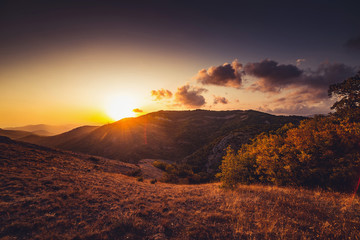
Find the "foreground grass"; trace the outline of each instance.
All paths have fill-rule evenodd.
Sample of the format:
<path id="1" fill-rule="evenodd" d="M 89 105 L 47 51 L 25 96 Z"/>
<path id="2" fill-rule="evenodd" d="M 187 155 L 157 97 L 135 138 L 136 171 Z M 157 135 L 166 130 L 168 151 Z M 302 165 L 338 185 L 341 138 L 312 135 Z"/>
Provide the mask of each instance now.
<path id="1" fill-rule="evenodd" d="M 191 185 L 171 185 L 162 183 L 150 184 L 149 180 L 140 183 L 133 178 L 123 175 L 127 167 L 112 162 L 94 161 L 85 156 L 51 150 L 30 145 L 4 141 L 0 142 L 0 239 L 182 239 L 334 239 L 360 239 L 360 204 L 358 196 L 352 202 L 352 196 L 346 194 L 298 189 L 260 186 L 240 186 L 234 191 L 227 191 L 220 188 L 218 184 Z"/>

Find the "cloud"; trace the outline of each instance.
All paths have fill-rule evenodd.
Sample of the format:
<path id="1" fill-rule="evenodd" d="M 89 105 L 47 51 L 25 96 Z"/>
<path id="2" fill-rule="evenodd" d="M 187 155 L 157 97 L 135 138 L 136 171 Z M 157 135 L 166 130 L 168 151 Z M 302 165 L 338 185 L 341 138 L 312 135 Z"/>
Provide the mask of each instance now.
<path id="1" fill-rule="evenodd" d="M 268 102 L 261 108 L 267 112 L 281 114 L 301 114 L 326 113 L 331 105 L 333 99 L 329 99 L 327 93 L 329 85 L 340 82 L 354 75 L 357 69 L 341 63 L 333 63 L 325 62 L 319 65 L 315 70 L 309 69 L 301 69 L 297 66 L 293 64 L 280 64 L 276 61 L 268 59 L 266 60 L 244 64 L 238 63 L 236 59 L 230 64 L 226 63 L 216 67 L 211 67 L 207 70 L 203 69 L 195 76 L 196 80 L 205 85 L 209 84 L 247 90 L 258 91 L 268 93 Z M 207 102 L 202 94 L 207 89 L 195 87 L 185 84 L 177 89 L 176 93 L 174 93 L 174 104 L 194 108 L 204 106 Z M 169 90 L 161 89 L 159 90 L 153 90 L 151 93 L 155 100 L 160 100 L 164 98 L 171 98 L 173 95 Z M 229 100 L 224 97 L 213 95 L 213 104 L 228 104 Z M 301 64 L 306 59 L 297 59 L 297 65 Z M 246 87 L 242 88 L 245 80 Z M 240 103 L 238 99 L 233 103 Z"/>
<path id="2" fill-rule="evenodd" d="M 284 106 L 281 106 L 273 108 L 269 108 L 268 106 L 265 106 L 257 108 L 257 110 L 268 113 L 273 114 L 290 115 L 294 115 L 307 116 L 315 114 L 319 114 L 323 113 L 324 114 L 328 112 L 328 110 L 323 109 L 323 108 L 305 105 L 288 105 Z"/>
<path id="3" fill-rule="evenodd" d="M 227 63 L 216 67 L 212 65 L 208 70 L 204 69 L 200 70 L 194 78 L 199 82 L 205 85 L 213 84 L 214 85 L 238 88 L 242 87 L 243 79 L 246 76 L 250 76 L 255 78 L 255 81 L 247 89 L 249 90 L 277 94 L 283 90 L 300 88 L 303 87 L 310 87 L 327 89 L 329 85 L 343 80 L 355 74 L 355 69 L 344 64 L 340 63 L 330 63 L 326 62 L 321 64 L 316 70 L 303 70 L 298 67 L 306 59 L 297 59 L 297 65 L 287 64 L 280 64 L 276 61 L 267 59 L 259 62 L 251 62 L 244 65 L 235 60 L 231 64 Z"/>
<path id="4" fill-rule="evenodd" d="M 212 103 L 216 104 L 220 103 L 224 104 L 228 104 L 229 100 L 224 97 L 218 96 L 214 96 L 214 102 Z"/>
<path id="5" fill-rule="evenodd" d="M 345 47 L 352 50 L 360 50 L 360 36 L 358 36 L 358 37 L 350 39 L 344 44 Z"/>
<path id="6" fill-rule="evenodd" d="M 342 81 L 356 73 L 355 68 L 346 65 L 341 63 L 329 63 L 327 62 L 320 64 L 316 70 L 308 70 L 304 71 L 293 65 L 280 65 L 276 62 L 271 60 L 265 60 L 258 63 L 248 63 L 244 68 L 246 74 L 254 76 L 259 79 L 248 88 L 253 91 L 269 92 L 267 93 L 277 94 L 284 90 L 298 90 L 305 87 L 309 91 L 314 92 L 318 95 L 312 97 L 318 98 L 316 97 L 326 98 L 329 85 Z M 315 90 L 311 90 L 312 87 Z"/>
<path id="7" fill-rule="evenodd" d="M 296 66 L 300 66 L 302 63 L 306 61 L 306 59 L 302 59 L 304 58 L 300 59 L 297 59 L 296 62 Z"/>
<path id="8" fill-rule="evenodd" d="M 295 90 L 288 93 L 284 96 L 273 100 L 273 104 L 278 105 L 312 105 L 328 99 L 327 91 L 322 89 L 308 87 L 304 87 Z"/>
<path id="9" fill-rule="evenodd" d="M 301 75 L 287 82 L 287 85 L 281 85 L 281 89 L 287 90 L 281 97 L 273 98 L 265 105 L 259 109 L 270 113 L 281 114 L 299 114 L 306 115 L 320 113 L 326 113 L 330 111 L 329 106 L 331 106 L 332 100 L 328 98 L 328 91 L 329 85 L 340 82 L 352 76 L 356 73 L 356 69 L 341 63 L 330 63 L 326 62 L 319 65 L 319 67 L 315 70 L 311 70 L 303 71 Z M 272 85 L 275 82 L 269 81 Z M 267 90 L 263 88 L 262 91 Z M 270 84 L 267 81 L 266 84 Z"/>
<path id="10" fill-rule="evenodd" d="M 144 111 L 138 108 L 135 109 L 133 109 L 133 112 L 138 113 L 142 113 Z"/>
<path id="11" fill-rule="evenodd" d="M 175 94 L 175 101 L 180 104 L 191 108 L 195 107 L 199 107 L 204 106 L 206 102 L 204 97 L 200 94 L 207 91 L 206 89 L 202 88 L 191 87 L 190 85 L 185 85 L 183 86 L 178 88 L 176 93 Z"/>
<path id="12" fill-rule="evenodd" d="M 294 83 L 294 80 L 302 75 L 302 71 L 297 66 L 291 65 L 279 65 L 276 61 L 270 60 L 264 60 L 260 62 L 251 63 L 245 64 L 244 70 L 246 74 L 259 78 L 259 80 L 250 86 L 249 90 L 250 89 L 254 91 L 271 92 L 280 92 L 281 89 L 286 87 Z"/>
<path id="13" fill-rule="evenodd" d="M 210 67 L 208 70 L 204 69 L 200 70 L 194 78 L 196 80 L 200 83 L 204 85 L 213 85 L 231 87 L 236 88 L 240 88 L 242 84 L 242 64 L 238 63 L 236 59 L 230 64 L 225 62 L 223 65 Z"/>
<path id="14" fill-rule="evenodd" d="M 326 62 L 321 64 L 320 64 L 318 68 L 314 71 L 308 71 L 303 74 L 300 80 L 295 84 L 299 86 L 303 85 L 308 86 L 315 88 L 325 89 L 327 91 L 329 85 L 340 82 L 352 76 L 356 73 L 356 69 L 341 63 L 330 63 Z"/>
<path id="15" fill-rule="evenodd" d="M 161 100 L 165 98 L 171 98 L 173 94 L 172 93 L 171 91 L 165 89 L 162 89 L 158 90 L 152 90 L 151 93 L 152 96 L 156 98 L 153 100 L 157 101 Z"/>
<path id="16" fill-rule="evenodd" d="M 284 96 L 274 99 L 258 109 L 261 111 L 264 111 L 269 113 L 278 114 L 285 114 L 306 115 L 322 113 L 328 113 L 329 111 L 330 99 L 327 98 L 326 90 L 325 92 L 320 89 L 305 87 L 288 93 Z"/>

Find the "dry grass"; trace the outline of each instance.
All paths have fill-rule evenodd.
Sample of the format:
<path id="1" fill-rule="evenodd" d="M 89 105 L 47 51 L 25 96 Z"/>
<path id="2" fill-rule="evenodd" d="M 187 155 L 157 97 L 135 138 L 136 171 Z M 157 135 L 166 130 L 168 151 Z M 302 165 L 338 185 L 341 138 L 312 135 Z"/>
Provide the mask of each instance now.
<path id="1" fill-rule="evenodd" d="M 233 192 L 220 189 L 218 184 L 190 185 L 173 185 L 161 183 L 151 184 L 149 180 L 140 183 L 134 178 L 120 174 L 127 169 L 123 165 L 101 159 L 100 161 L 89 160 L 88 156 L 56 151 L 29 145 L 0 142 L 0 239 L 182 239 L 360 239 L 360 204 L 358 196 L 351 203 L 351 196 L 346 194 L 298 189 L 257 186 L 241 186 Z"/>

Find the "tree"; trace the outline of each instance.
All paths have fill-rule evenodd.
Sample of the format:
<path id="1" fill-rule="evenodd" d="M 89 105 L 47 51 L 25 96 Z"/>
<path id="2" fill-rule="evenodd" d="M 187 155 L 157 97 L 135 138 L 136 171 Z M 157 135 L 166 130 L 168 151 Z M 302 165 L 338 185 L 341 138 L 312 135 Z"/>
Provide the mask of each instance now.
<path id="1" fill-rule="evenodd" d="M 343 82 L 330 85 L 328 92 L 329 97 L 335 96 L 341 99 L 336 101 L 331 108 L 335 110 L 335 115 L 342 118 L 348 118 L 349 121 L 354 122 L 360 122 L 360 71 L 356 75 L 345 80 Z"/>
<path id="2" fill-rule="evenodd" d="M 239 172 L 239 162 L 235 154 L 233 149 L 229 146 L 226 148 L 227 153 L 223 158 L 223 159 L 222 163 L 219 168 L 220 168 L 221 172 L 217 174 L 217 176 L 221 181 L 222 182 L 224 187 L 233 189 L 240 181 L 239 180 L 240 175 Z"/>

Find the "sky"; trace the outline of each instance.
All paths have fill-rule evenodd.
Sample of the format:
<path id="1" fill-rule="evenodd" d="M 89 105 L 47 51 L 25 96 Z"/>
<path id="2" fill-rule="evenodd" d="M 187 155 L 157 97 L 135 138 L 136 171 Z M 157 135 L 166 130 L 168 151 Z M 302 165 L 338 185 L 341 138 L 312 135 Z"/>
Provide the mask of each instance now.
<path id="1" fill-rule="evenodd" d="M 360 69 L 360 1 L 354 1 L 195 1 L 109 1 L 105 0 L 51 1 L 22 1 L 13 0 L 0 2 L 0 127 L 20 126 L 30 124 L 104 124 L 125 117 L 138 116 L 152 111 L 200 109 L 214 110 L 253 109 L 273 114 L 294 115 L 328 114 L 334 99 L 328 99 L 327 90 L 329 85 L 355 75 Z"/>

